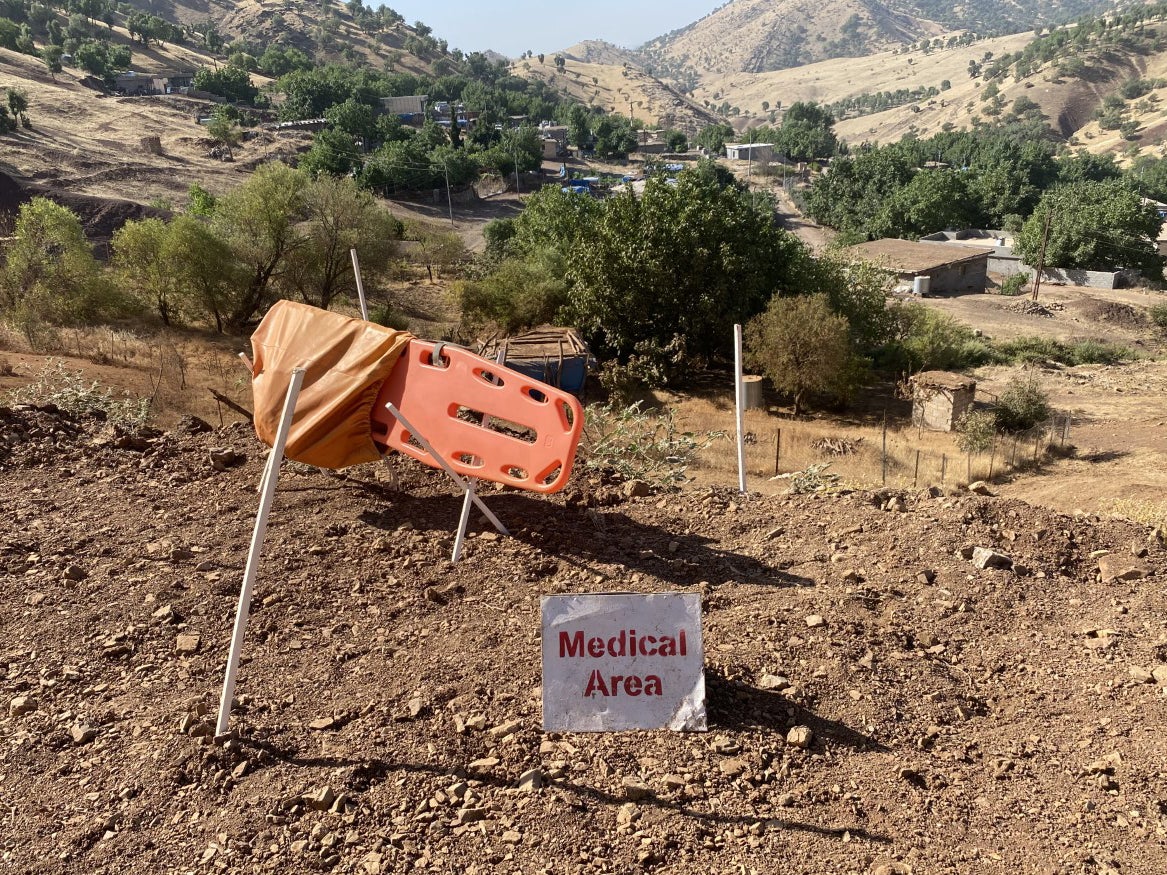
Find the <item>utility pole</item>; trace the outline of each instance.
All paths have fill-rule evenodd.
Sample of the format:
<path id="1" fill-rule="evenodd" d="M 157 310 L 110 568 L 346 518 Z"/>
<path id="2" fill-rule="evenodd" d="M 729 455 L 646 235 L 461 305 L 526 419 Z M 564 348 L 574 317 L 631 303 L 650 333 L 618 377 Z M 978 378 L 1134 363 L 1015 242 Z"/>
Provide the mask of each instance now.
<path id="1" fill-rule="evenodd" d="M 1044 265 L 1047 242 L 1055 210 L 1051 207 L 1044 224 L 1041 244 L 1031 300 L 1037 303 L 1039 294 Z"/>
<path id="2" fill-rule="evenodd" d="M 448 161 L 442 163 L 443 164 L 447 193 L 447 198 L 450 222 L 452 227 L 455 225 L 452 209 L 452 200 L 451 191 L 448 174 Z"/>

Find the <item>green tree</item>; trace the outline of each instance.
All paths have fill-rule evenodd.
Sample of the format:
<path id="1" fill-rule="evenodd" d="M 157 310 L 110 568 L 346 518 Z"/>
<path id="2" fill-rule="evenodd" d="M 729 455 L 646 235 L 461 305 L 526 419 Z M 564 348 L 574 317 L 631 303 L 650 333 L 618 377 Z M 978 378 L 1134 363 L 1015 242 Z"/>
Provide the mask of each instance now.
<path id="1" fill-rule="evenodd" d="M 321 174 L 336 176 L 345 176 L 360 170 L 362 166 L 361 154 L 351 135 L 340 129 L 324 129 L 317 134 L 309 151 L 301 157 L 298 167 L 314 179 Z"/>
<path id="2" fill-rule="evenodd" d="M 233 161 L 233 149 L 240 142 L 242 135 L 240 128 L 225 107 L 217 106 L 213 112 L 207 127 L 208 132 L 213 139 L 227 149 L 229 155 Z"/>
<path id="3" fill-rule="evenodd" d="M 462 315 L 461 334 L 468 339 L 489 326 L 508 334 L 554 321 L 557 313 L 566 302 L 568 293 L 564 276 L 566 269 L 562 253 L 552 248 L 544 248 L 522 258 L 507 258 L 482 279 L 460 281 L 454 284 L 454 293 L 457 297 Z"/>
<path id="4" fill-rule="evenodd" d="M 247 70 L 233 66 L 226 66 L 216 70 L 202 68 L 193 76 L 192 85 L 195 89 L 218 95 L 229 101 L 236 102 L 252 103 L 258 95 L 258 89 L 252 82 Z"/>
<path id="5" fill-rule="evenodd" d="M 188 189 L 188 196 L 189 202 L 187 212 L 192 215 L 209 217 L 213 214 L 217 201 L 216 197 L 197 183 L 192 183 Z"/>
<path id="6" fill-rule="evenodd" d="M 1162 223 L 1154 206 L 1144 203 L 1136 190 L 1123 180 L 1092 181 L 1084 180 L 1055 188 L 1046 192 L 1016 238 L 1016 251 L 1030 264 L 1037 264 L 1047 217 L 1051 215 L 1044 262 L 1047 266 L 1096 270 L 1113 270 L 1123 267 L 1137 268 L 1149 277 L 1162 277 L 1163 261 L 1155 245 Z"/>
<path id="7" fill-rule="evenodd" d="M 847 319 L 833 312 L 825 294 L 772 299 L 766 310 L 747 324 L 745 338 L 750 361 L 767 376 L 778 390 L 793 396 L 793 416 L 799 416 L 808 393 L 819 393 L 845 397 L 849 391 L 849 377 L 854 372 Z"/>
<path id="8" fill-rule="evenodd" d="M 684 133 L 678 130 L 669 130 L 664 133 L 666 148 L 669 152 L 684 152 L 688 150 L 688 142 Z"/>
<path id="9" fill-rule="evenodd" d="M 176 272 L 164 257 L 165 242 L 169 234 L 167 224 L 158 218 L 148 218 L 143 220 L 127 222 L 112 238 L 113 264 L 121 286 L 137 295 L 157 311 L 164 324 L 171 325 L 177 314 L 178 300 L 182 295 Z"/>
<path id="10" fill-rule="evenodd" d="M 787 110 L 783 117 L 776 144 L 788 157 L 804 160 L 833 156 L 838 150 L 838 142 L 834 130 L 835 119 L 829 110 L 812 102 L 795 102 Z"/>
<path id="11" fill-rule="evenodd" d="M 314 306 L 327 309 L 338 296 L 357 296 L 350 250 L 357 249 L 365 286 L 371 290 L 388 269 L 396 253 L 400 226 L 390 212 L 382 208 L 370 194 L 359 189 L 352 179 L 320 176 L 307 187 L 304 198 L 307 220 L 301 227 L 304 242 L 291 252 L 281 286 Z"/>
<path id="12" fill-rule="evenodd" d="M 9 88 L 7 91 L 7 103 L 8 109 L 14 120 L 18 121 L 27 129 L 32 128 L 27 113 L 28 107 L 28 100 L 27 95 L 23 90 L 16 88 Z"/>
<path id="13" fill-rule="evenodd" d="M 568 312 L 577 326 L 592 338 L 599 352 L 626 361 L 645 345 L 662 351 L 681 338 L 689 354 L 703 358 L 725 348 L 732 325 L 758 313 L 774 291 L 783 288 L 791 267 L 806 254 L 798 241 L 773 225 L 771 205 L 733 187 L 723 187 L 710 177 L 684 170 L 672 186 L 659 177 L 650 179 L 640 197 L 629 191 L 608 199 L 582 235 L 587 245 L 569 246 L 568 277 L 573 286 Z"/>
<path id="14" fill-rule="evenodd" d="M 734 136 L 734 130 L 729 124 L 714 124 L 701 129 L 695 140 L 696 145 L 715 155 L 720 154 L 724 151 L 726 141 Z"/>
<path id="15" fill-rule="evenodd" d="M 246 277 L 242 290 L 230 303 L 230 310 L 224 314 L 225 326 L 232 331 L 243 331 L 253 317 L 273 301 L 274 285 L 286 268 L 289 255 L 305 243 L 298 226 L 305 213 L 305 192 L 308 182 L 306 175 L 276 161 L 260 166 L 242 185 L 219 199 L 213 219 L 213 226 L 218 236 L 228 242 L 235 257 L 243 267 Z"/>
<path id="16" fill-rule="evenodd" d="M 36 197 L 19 207 L 12 241 L 6 246 L 4 263 L 0 277 L 0 309 L 10 314 L 18 321 L 41 320 L 57 324 L 85 323 L 117 314 L 121 306 L 113 288 L 103 277 L 76 213 L 45 198 Z"/>
<path id="17" fill-rule="evenodd" d="M 248 277 L 243 267 L 235 258 L 230 246 L 212 230 L 208 224 L 193 216 L 177 216 L 170 224 L 162 253 L 162 259 L 171 269 L 182 292 L 181 307 L 192 315 L 205 316 L 212 321 L 219 332 L 223 332 L 227 316 L 239 310 L 239 297 L 248 293 Z"/>

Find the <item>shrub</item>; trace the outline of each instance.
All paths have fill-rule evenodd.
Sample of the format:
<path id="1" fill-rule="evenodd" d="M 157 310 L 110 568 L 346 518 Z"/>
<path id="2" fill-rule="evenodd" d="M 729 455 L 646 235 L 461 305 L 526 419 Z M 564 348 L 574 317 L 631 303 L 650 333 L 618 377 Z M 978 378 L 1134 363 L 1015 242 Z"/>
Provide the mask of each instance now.
<path id="1" fill-rule="evenodd" d="M 996 412 L 996 423 L 1001 430 L 1007 432 L 1017 432 L 1026 430 L 1049 419 L 1051 410 L 1046 393 L 1042 390 L 1036 378 L 1031 375 L 1026 377 L 1017 377 L 1010 381 L 999 397 Z"/>
<path id="2" fill-rule="evenodd" d="M 1162 330 L 1167 331 L 1167 304 L 1155 304 L 1149 310 L 1149 315 L 1151 320 L 1156 326 Z"/>
<path id="3" fill-rule="evenodd" d="M 778 390 L 793 395 L 793 415 L 798 416 L 807 393 L 818 393 L 845 398 L 856 381 L 857 373 L 850 344 L 850 328 L 847 318 L 832 312 L 826 294 L 788 298 L 774 297 L 765 311 L 745 326 L 749 362 L 767 376 Z"/>
<path id="4" fill-rule="evenodd" d="M 968 410 L 958 420 L 956 424 L 957 436 L 957 445 L 964 453 L 982 453 L 990 448 L 997 433 L 997 418 L 992 412 Z"/>
<path id="5" fill-rule="evenodd" d="M 949 316 L 927 308 L 919 304 L 908 304 L 898 308 L 896 315 L 899 321 L 898 338 L 881 353 L 881 363 L 887 366 L 894 366 L 896 370 L 915 372 L 932 369 L 959 370 L 980 366 L 994 360 L 993 351 L 986 342 L 976 336 L 972 329 Z"/>
<path id="6" fill-rule="evenodd" d="M 62 362 L 50 360 L 39 373 L 35 381 L 8 393 L 11 404 L 52 404 L 74 416 L 96 414 L 112 424 L 135 429 L 147 424 L 150 412 L 150 399 L 130 396 L 115 397 L 109 388 L 100 386 L 96 381 L 86 381 L 82 372 L 68 371 Z"/>
<path id="7" fill-rule="evenodd" d="M 586 407 L 584 438 L 580 451 L 581 459 L 585 468 L 615 476 L 622 480 L 638 479 L 664 486 L 678 485 L 687 480 L 686 470 L 697 454 L 725 435 L 716 432 L 696 433 L 678 431 L 671 411 L 654 416 L 643 411 L 638 403 L 627 407 L 593 404 Z"/>
<path id="8" fill-rule="evenodd" d="M 999 293 L 1004 296 L 1017 296 L 1021 294 L 1026 284 L 1029 280 L 1029 275 L 1026 273 L 1017 273 L 1006 278 L 1001 284 L 999 288 Z"/>

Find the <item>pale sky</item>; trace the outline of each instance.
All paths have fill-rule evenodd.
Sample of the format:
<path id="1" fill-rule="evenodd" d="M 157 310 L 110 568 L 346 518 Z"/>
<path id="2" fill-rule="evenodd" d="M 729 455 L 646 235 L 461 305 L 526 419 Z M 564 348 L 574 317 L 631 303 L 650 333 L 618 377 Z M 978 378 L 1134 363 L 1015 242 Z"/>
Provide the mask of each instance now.
<path id="1" fill-rule="evenodd" d="M 722 5 L 723 0 L 644 0 L 640 2 L 600 0 L 584 3 L 560 3 L 530 0 L 493 4 L 476 0 L 447 0 L 438 3 L 415 0 L 391 0 L 386 4 L 366 3 L 370 6 L 387 5 L 401 14 L 409 25 L 419 20 L 433 28 L 435 38 L 447 39 L 450 49 L 459 48 L 465 52 L 493 50 L 514 58 L 527 50 L 549 54 L 588 39 L 601 39 L 631 49 L 646 41 L 693 22 Z"/>

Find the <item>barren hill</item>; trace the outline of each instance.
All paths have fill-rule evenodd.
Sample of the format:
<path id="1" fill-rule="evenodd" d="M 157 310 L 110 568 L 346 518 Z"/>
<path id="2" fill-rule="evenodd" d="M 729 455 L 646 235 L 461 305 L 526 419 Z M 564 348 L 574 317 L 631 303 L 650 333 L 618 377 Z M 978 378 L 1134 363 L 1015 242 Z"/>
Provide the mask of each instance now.
<path id="1" fill-rule="evenodd" d="M 0 624 L 0 748 L 10 825 L 0 840 L 7 866 L 20 873 L 299 872 L 705 872 L 876 873 L 1001 871 L 1157 875 L 1167 869 L 1167 790 L 1162 769 L 1167 551 L 1144 527 L 990 498 L 859 492 L 832 497 L 743 496 L 717 488 L 626 500 L 621 490 L 579 477 L 565 497 L 538 499 L 506 493 L 486 497 L 516 537 L 474 531 L 459 565 L 446 562 L 459 506 L 440 476 L 402 459 L 336 476 L 290 464 L 283 475 L 253 602 L 230 737 L 213 743 L 210 734 L 255 506 L 263 450 L 243 424 L 203 434 L 197 424 L 127 440 L 89 417 L 29 407 L 0 409 L 1 569 L 6 603 Z M 614 590 L 701 593 L 710 732 L 575 734 L 540 731 L 539 595 Z M 212 446 L 243 454 L 246 463 L 220 472 L 207 459 Z M 1005 555 L 981 568 L 967 558 L 977 546 Z"/>
<path id="2" fill-rule="evenodd" d="M 514 63 L 512 69 L 516 75 L 540 78 L 584 104 L 597 106 L 611 112 L 630 114 L 652 126 L 657 125 L 684 130 L 691 135 L 717 119 L 711 112 L 680 91 L 631 63 L 622 64 L 595 63 L 567 60 L 562 72 L 557 71 L 553 56 L 547 56 L 541 65 L 536 57 Z"/>
<path id="3" fill-rule="evenodd" d="M 585 40 L 557 53 L 571 60 L 593 64 L 602 64 L 620 66 L 626 63 L 639 64 L 639 57 L 637 53 L 602 40 Z"/>
<path id="4" fill-rule="evenodd" d="M 874 0 L 734 0 L 694 24 L 645 44 L 640 51 L 661 69 L 676 71 L 684 69 L 694 71 L 698 77 L 739 72 L 757 73 L 797 66 L 833 57 L 864 55 L 898 46 L 941 32 L 941 27 L 895 11 Z"/>

